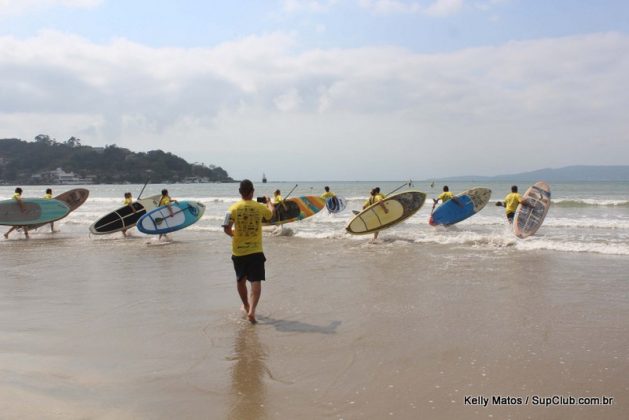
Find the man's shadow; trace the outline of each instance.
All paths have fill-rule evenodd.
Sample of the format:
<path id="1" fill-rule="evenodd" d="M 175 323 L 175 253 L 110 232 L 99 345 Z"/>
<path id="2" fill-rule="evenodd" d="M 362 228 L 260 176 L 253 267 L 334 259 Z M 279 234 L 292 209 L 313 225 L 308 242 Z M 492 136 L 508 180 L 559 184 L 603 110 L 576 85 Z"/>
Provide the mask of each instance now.
<path id="1" fill-rule="evenodd" d="M 335 334 L 337 328 L 341 323 L 341 321 L 331 321 L 327 326 L 320 326 L 297 321 L 292 321 L 277 319 L 265 316 L 258 316 L 258 322 L 263 325 L 272 325 L 277 331 L 284 332 L 297 332 L 308 333 L 331 334 Z"/>

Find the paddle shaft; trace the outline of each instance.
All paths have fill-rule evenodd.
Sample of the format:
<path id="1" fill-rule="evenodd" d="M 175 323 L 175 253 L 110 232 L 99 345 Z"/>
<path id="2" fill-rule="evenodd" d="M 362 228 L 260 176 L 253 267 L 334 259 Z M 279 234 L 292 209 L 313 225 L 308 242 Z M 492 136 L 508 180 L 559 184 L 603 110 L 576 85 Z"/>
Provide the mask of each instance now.
<path id="1" fill-rule="evenodd" d="M 145 188 L 150 180 L 150 178 L 148 178 L 140 192 L 136 200 L 139 200 L 141 198 L 142 194 L 143 193 Z"/>
<path id="2" fill-rule="evenodd" d="M 283 199 L 286 200 L 297 187 L 298 185 L 299 184 L 295 184 L 295 185 Z"/>
<path id="3" fill-rule="evenodd" d="M 173 214 L 162 218 L 158 218 L 160 217 L 154 219 L 156 225 L 158 225 L 162 223 L 165 219 L 169 217 L 173 217 L 177 214 L 182 212 L 190 208 L 190 205 L 188 205 L 188 206 L 184 208 L 180 208 L 180 210 L 173 212 Z"/>
<path id="4" fill-rule="evenodd" d="M 410 188 L 411 182 L 411 180 L 407 181 L 409 182 L 406 182 L 398 187 L 392 191 L 385 195 L 385 197 L 390 195 L 404 187 L 408 185 Z"/>

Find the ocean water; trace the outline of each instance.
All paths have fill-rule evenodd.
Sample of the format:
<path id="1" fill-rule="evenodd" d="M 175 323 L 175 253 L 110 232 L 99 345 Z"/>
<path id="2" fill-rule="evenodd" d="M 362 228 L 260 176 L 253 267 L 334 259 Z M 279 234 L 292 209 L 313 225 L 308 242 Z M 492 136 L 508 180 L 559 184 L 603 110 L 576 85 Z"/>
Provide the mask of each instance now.
<path id="1" fill-rule="evenodd" d="M 412 188 L 426 192 L 429 198 L 421 210 L 405 222 L 383 232 L 380 237 L 385 244 L 420 246 L 424 244 L 442 244 L 466 248 L 500 250 L 508 247 L 524 251 L 539 250 L 551 250 L 572 253 L 588 253 L 618 255 L 629 255 L 629 182 L 587 182 L 551 184 L 552 205 L 544 223 L 535 236 L 522 240 L 515 237 L 506 222 L 503 208 L 494 206 L 496 201 L 501 201 L 510 190 L 511 182 L 449 182 L 450 191 L 457 193 L 476 186 L 483 186 L 492 189 L 492 200 L 480 213 L 452 227 L 433 227 L 428 224 L 432 203 L 430 199 L 441 193 L 442 183 L 437 183 L 432 187 L 427 181 L 415 181 Z M 256 196 L 271 195 L 275 189 L 280 189 L 284 196 L 297 184 L 292 196 L 322 194 L 324 185 L 329 185 L 337 195 L 346 198 L 348 205 L 344 212 L 333 215 L 324 210 L 315 216 L 297 223 L 286 225 L 283 235 L 312 239 L 336 239 L 346 241 L 365 241 L 369 237 L 348 235 L 344 228 L 353 216 L 351 210 L 359 210 L 372 187 L 378 186 L 386 193 L 400 186 L 401 182 L 375 182 L 289 182 L 256 184 Z M 172 197 L 181 200 L 197 200 L 207 205 L 205 215 L 198 223 L 188 228 L 188 232 L 220 232 L 224 213 L 230 205 L 238 200 L 238 184 L 197 184 L 147 185 L 143 196 L 158 194 L 166 186 Z M 143 185 L 88 185 L 83 187 L 90 190 L 90 196 L 85 204 L 59 223 L 65 235 L 87 235 L 89 224 L 121 205 L 124 191 L 131 191 L 136 199 Z M 25 186 L 24 197 L 41 197 L 46 186 Z M 11 196 L 14 187 L 1 186 L 0 198 L 5 199 Z M 74 186 L 53 186 L 55 195 Z M 530 184 L 519 183 L 519 192 L 524 193 Z"/>
<path id="2" fill-rule="evenodd" d="M 171 235 L 172 241 L 161 242 L 136 232 L 126 240 L 119 234 L 89 237 L 88 226 L 101 216 L 120 206 L 125 190 L 138 194 L 142 185 L 89 185 L 89 201 L 56 225 L 61 232 L 52 235 L 45 226 L 26 241 L 19 232 L 0 242 L 0 406 L 2 419 L 83 418 L 142 419 L 202 418 L 249 420 L 294 418 L 315 419 L 429 418 L 434 419 L 542 418 L 557 419 L 627 419 L 629 324 L 628 242 L 629 208 L 626 183 L 552 184 L 554 200 L 545 223 L 536 235 L 521 241 L 508 228 L 503 209 L 492 205 L 510 190 L 507 183 L 485 185 L 494 191 L 492 202 L 476 216 L 449 229 L 428 226 L 431 202 L 404 223 L 381 233 L 377 244 L 370 244 L 371 236 L 349 236 L 343 229 L 374 185 L 386 193 L 402 182 L 299 183 L 294 194 L 320 194 L 325 184 L 348 200 L 348 210 L 333 216 L 324 211 L 311 218 L 285 226 L 281 237 L 270 227 L 264 239 L 267 275 L 254 327 L 242 318 L 230 254 L 230 240 L 220 228 L 225 210 L 238 199 L 237 184 L 167 185 L 173 198 L 203 201 L 207 207 L 204 217 L 192 227 Z M 512 405 L 481 407 L 464 404 L 466 396 L 613 396 L 613 406 L 556 406 Z M 257 184 L 257 195 L 269 195 L 278 187 L 285 195 L 296 183 Z M 417 182 L 414 187 L 435 197 L 442 186 Z M 25 196 L 41 196 L 46 186 L 25 186 Z M 478 184 L 448 183 L 452 191 L 461 191 Z M 148 185 L 144 195 L 158 194 L 164 185 Z M 0 198 L 10 197 L 14 187 L 0 187 Z M 56 194 L 72 187 L 52 186 Z"/>

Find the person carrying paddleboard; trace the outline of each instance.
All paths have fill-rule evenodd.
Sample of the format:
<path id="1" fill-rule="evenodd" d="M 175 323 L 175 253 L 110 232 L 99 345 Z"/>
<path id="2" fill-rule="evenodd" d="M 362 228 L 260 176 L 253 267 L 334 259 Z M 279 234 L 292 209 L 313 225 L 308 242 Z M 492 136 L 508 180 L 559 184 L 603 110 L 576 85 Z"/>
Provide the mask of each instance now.
<path id="1" fill-rule="evenodd" d="M 262 245 L 262 222 L 271 220 L 274 209 L 273 203 L 266 197 L 263 205 L 253 200 L 254 190 L 253 183 L 245 178 L 240 184 L 239 193 L 243 199 L 231 206 L 225 216 L 223 227 L 225 233 L 232 238 L 232 257 L 237 283 L 237 290 L 242 302 L 242 309 L 251 323 L 256 323 L 256 308 L 259 302 L 261 294 L 261 282 L 265 280 L 265 258 Z M 247 281 L 251 282 L 251 293 L 248 297 Z"/>
<path id="2" fill-rule="evenodd" d="M 325 191 L 320 197 L 325 200 L 332 199 L 332 204 L 331 208 L 336 209 L 340 208 L 339 207 L 339 203 L 335 193 L 331 192 L 329 186 L 325 186 L 324 189 Z"/>
<path id="3" fill-rule="evenodd" d="M 124 198 L 123 205 L 129 206 L 133 213 L 136 213 L 136 211 L 132 204 L 133 204 L 132 192 L 125 192 L 124 194 Z M 127 229 L 122 229 L 122 233 L 124 237 L 127 237 Z"/>
<path id="4" fill-rule="evenodd" d="M 453 194 L 453 193 L 449 191 L 449 187 L 446 185 L 444 186 L 443 187 L 443 192 L 435 199 L 433 199 L 433 204 L 432 211 L 438 203 L 440 200 L 443 204 L 444 203 L 450 200 L 453 200 L 457 205 L 462 206 L 460 203 Z"/>
<path id="5" fill-rule="evenodd" d="M 325 191 L 320 197 L 325 200 L 336 197 L 336 196 L 332 191 L 331 193 L 330 188 L 329 186 L 325 186 L 324 189 Z"/>
<path id="6" fill-rule="evenodd" d="M 178 201 L 173 199 L 170 197 L 167 189 L 163 189 L 160 194 L 162 194 L 159 202 L 158 207 L 165 206 L 167 206 L 170 216 L 173 217 L 174 213 L 170 204 L 173 203 L 178 203 Z M 163 236 L 167 238 L 169 237 L 165 234 L 160 234 L 158 238 L 160 241 Z"/>
<path id="7" fill-rule="evenodd" d="M 506 215 L 508 222 L 512 225 L 515 215 L 516 209 L 520 203 L 525 204 L 521 196 L 518 192 L 518 188 L 515 184 L 511 188 L 511 192 L 504 198 L 503 202 L 498 201 L 495 206 L 501 206 L 505 207 Z"/>
<path id="8" fill-rule="evenodd" d="M 384 195 L 380 193 L 380 187 L 375 187 L 370 191 L 370 196 L 363 205 L 363 210 L 370 206 L 374 204 L 382 201 L 385 199 Z M 373 242 L 378 238 L 379 231 L 375 231 L 374 233 Z M 389 210 L 381 203 L 382 210 L 387 214 Z"/>
<path id="9" fill-rule="evenodd" d="M 52 190 L 51 188 L 47 188 L 43 197 L 43 199 L 48 200 L 54 199 L 53 198 L 52 194 Z M 50 226 L 51 232 L 54 232 L 54 222 L 50 222 Z"/>
<path id="10" fill-rule="evenodd" d="M 274 211 L 278 212 L 277 218 L 278 220 L 282 220 L 283 218 L 283 214 L 285 214 L 288 210 L 284 201 L 284 199 L 281 195 L 281 191 L 279 189 L 275 190 L 274 195 L 272 202 L 274 206 Z M 283 207 L 281 207 L 284 211 L 284 213 L 279 212 L 280 208 L 276 206 L 280 205 Z M 280 225 L 280 231 L 284 227 Z"/>
<path id="11" fill-rule="evenodd" d="M 20 208 L 21 212 L 25 212 L 27 210 L 26 209 L 23 202 L 21 197 L 22 195 L 23 190 L 19 187 L 17 187 L 12 197 L 13 200 L 15 200 Z M 5 239 L 8 239 L 9 234 L 13 231 L 21 227 L 27 239 L 29 238 L 28 229 L 27 229 L 22 226 L 12 226 L 4 235 Z"/>
<path id="12" fill-rule="evenodd" d="M 449 200 L 454 198 L 454 197 L 453 193 L 449 191 L 449 187 L 447 185 L 443 187 L 443 191 L 436 199 L 432 199 L 436 205 L 440 200 L 443 204 Z"/>

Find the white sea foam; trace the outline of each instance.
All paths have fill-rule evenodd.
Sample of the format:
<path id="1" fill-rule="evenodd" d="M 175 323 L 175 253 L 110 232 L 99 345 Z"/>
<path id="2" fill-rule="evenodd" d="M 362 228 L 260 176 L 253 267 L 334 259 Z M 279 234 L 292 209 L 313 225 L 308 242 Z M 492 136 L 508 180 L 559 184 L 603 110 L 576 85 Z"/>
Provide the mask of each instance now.
<path id="1" fill-rule="evenodd" d="M 562 198 L 558 199 L 551 199 L 551 206 L 553 205 L 561 207 L 589 207 L 587 206 L 596 207 L 629 207 L 629 201 L 625 200 L 605 199 L 581 199 Z"/>
<path id="2" fill-rule="evenodd" d="M 567 241 L 548 240 L 537 238 L 531 238 L 531 240 L 518 241 L 515 248 L 522 250 L 552 250 L 565 252 L 594 253 L 612 255 L 629 255 L 629 245 L 620 243 L 577 242 Z"/>

